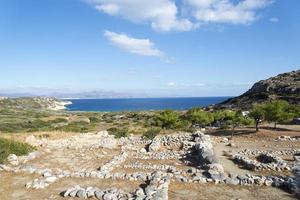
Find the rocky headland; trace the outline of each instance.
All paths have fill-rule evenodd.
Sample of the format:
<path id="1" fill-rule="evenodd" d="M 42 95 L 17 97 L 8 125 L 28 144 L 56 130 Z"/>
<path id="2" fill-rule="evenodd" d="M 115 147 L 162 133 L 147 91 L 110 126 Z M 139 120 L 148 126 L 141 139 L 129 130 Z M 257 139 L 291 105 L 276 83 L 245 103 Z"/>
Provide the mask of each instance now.
<path id="1" fill-rule="evenodd" d="M 254 84 L 248 91 L 241 95 L 227 100 L 215 106 L 217 108 L 237 108 L 248 109 L 252 107 L 253 105 L 269 101 L 276 100 L 285 100 L 293 104 L 300 104 L 300 70 L 296 70 L 298 71 L 294 71 L 277 75 L 277 76 L 269 78 L 265 80 L 262 80 Z"/>

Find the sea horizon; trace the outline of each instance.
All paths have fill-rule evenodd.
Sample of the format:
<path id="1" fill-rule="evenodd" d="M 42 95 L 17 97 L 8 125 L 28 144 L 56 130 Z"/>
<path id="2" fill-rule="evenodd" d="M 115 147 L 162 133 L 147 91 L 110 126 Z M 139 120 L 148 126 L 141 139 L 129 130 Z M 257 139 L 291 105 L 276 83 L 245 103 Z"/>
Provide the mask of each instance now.
<path id="1" fill-rule="evenodd" d="M 54 97 L 63 100 L 81 99 L 113 99 L 160 99 L 181 98 L 217 98 L 221 97 L 221 98 L 225 97 L 230 98 L 237 97 L 235 96 L 173 96 L 175 97 L 169 96 L 164 96 L 160 97 L 94 97 L 90 98 L 86 97 L 70 97 L 62 98 Z"/>
<path id="2" fill-rule="evenodd" d="M 218 97 L 162 97 L 140 98 L 88 98 L 64 99 L 71 102 L 72 104 L 66 106 L 68 111 L 98 111 L 106 112 L 129 111 L 139 111 L 162 110 L 168 109 L 177 110 L 186 110 L 195 107 L 204 107 L 215 104 L 220 103 L 232 97 L 233 96 L 220 96 Z"/>

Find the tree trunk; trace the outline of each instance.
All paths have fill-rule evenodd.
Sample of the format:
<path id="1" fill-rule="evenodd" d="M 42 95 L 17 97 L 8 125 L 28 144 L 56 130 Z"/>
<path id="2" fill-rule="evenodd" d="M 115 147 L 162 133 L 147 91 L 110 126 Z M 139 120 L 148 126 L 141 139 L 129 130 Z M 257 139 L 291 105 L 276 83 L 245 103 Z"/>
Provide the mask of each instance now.
<path id="1" fill-rule="evenodd" d="M 234 134 L 235 127 L 233 127 L 231 133 L 231 138 L 233 138 Z"/>
<path id="2" fill-rule="evenodd" d="M 260 131 L 259 130 L 259 126 L 258 128 L 259 124 L 259 120 L 256 120 L 255 129 L 256 127 L 256 132 Z"/>
<path id="3" fill-rule="evenodd" d="M 277 127 L 277 121 L 275 121 L 274 124 L 274 129 L 278 128 Z"/>

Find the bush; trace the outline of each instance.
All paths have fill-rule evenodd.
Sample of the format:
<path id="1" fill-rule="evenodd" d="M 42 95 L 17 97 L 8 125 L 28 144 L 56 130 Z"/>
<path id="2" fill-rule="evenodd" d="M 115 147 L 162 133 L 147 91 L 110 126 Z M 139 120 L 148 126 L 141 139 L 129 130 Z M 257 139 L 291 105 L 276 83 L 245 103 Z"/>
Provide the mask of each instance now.
<path id="1" fill-rule="evenodd" d="M 192 108 L 194 109 L 190 109 L 186 114 L 186 119 L 190 121 L 193 125 L 199 125 L 203 127 L 208 125 L 212 123 L 214 120 L 214 115 L 213 117 L 212 113 L 205 111 L 200 108 Z"/>
<path id="2" fill-rule="evenodd" d="M 53 123 L 66 123 L 69 121 L 67 119 L 63 118 L 57 118 L 48 122 Z"/>
<path id="3" fill-rule="evenodd" d="M 97 117 L 91 116 L 93 117 L 89 117 L 90 122 L 93 123 L 97 123 L 101 121 L 102 120 Z"/>
<path id="4" fill-rule="evenodd" d="M 39 130 L 48 129 L 50 125 L 50 123 L 37 119 L 36 120 L 30 121 L 12 122 L 11 122 L 0 124 L 0 131 L 3 132 L 10 132 L 8 133 L 17 132 L 23 132 L 21 131 L 28 132 L 37 131 Z"/>
<path id="5" fill-rule="evenodd" d="M 150 140 L 154 139 L 156 136 L 160 134 L 161 130 L 160 128 L 152 128 L 148 130 L 142 135 L 142 136 Z"/>
<path id="6" fill-rule="evenodd" d="M 192 130 L 190 129 L 192 124 L 187 120 L 181 118 L 177 123 L 175 127 L 176 128 L 183 131 L 186 131 L 191 132 L 187 130 Z"/>
<path id="7" fill-rule="evenodd" d="M 236 113 L 234 111 L 230 110 L 221 110 L 214 112 L 213 117 L 214 115 L 214 120 L 215 122 L 219 121 L 223 122 L 221 121 L 229 121 L 233 119 Z"/>
<path id="8" fill-rule="evenodd" d="M 170 110 L 165 110 L 155 115 L 154 119 L 154 123 L 155 125 L 163 128 L 168 129 L 176 128 L 179 122 L 179 114 L 177 112 Z"/>
<path id="9" fill-rule="evenodd" d="M 7 158 L 9 154 L 15 154 L 18 156 L 25 155 L 34 150 L 35 150 L 35 148 L 29 145 L 24 143 L 18 142 L 11 140 L 0 138 L 0 163 L 3 163 Z"/>
<path id="10" fill-rule="evenodd" d="M 114 135 L 116 138 L 127 137 L 129 135 L 128 130 L 127 128 L 121 128 L 123 129 L 119 128 L 113 127 L 111 128 L 110 128 L 107 130 L 110 135 Z"/>

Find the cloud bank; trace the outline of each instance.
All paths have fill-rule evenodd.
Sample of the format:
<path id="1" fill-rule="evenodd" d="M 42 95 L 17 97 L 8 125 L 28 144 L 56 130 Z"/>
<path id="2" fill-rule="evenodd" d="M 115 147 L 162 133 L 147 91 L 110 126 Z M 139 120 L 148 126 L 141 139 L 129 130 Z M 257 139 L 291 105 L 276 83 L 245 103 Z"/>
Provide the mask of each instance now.
<path id="1" fill-rule="evenodd" d="M 152 42 L 148 39 L 139 39 L 131 37 L 126 34 L 122 33 L 121 34 L 106 30 L 103 35 L 115 46 L 127 52 L 139 55 L 146 56 L 151 56 L 162 57 L 164 56 L 163 52 L 156 48 L 154 43 Z"/>
<path id="2" fill-rule="evenodd" d="M 155 30 L 163 32 L 174 31 L 189 31 L 199 27 L 202 25 L 213 23 L 224 24 L 250 24 L 259 19 L 259 10 L 260 10 L 270 5 L 275 0 L 177 0 L 175 3 L 175 0 L 87 0 L 95 9 L 108 15 L 113 16 L 120 17 L 135 23 L 139 23 L 148 24 Z"/>

